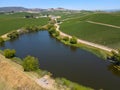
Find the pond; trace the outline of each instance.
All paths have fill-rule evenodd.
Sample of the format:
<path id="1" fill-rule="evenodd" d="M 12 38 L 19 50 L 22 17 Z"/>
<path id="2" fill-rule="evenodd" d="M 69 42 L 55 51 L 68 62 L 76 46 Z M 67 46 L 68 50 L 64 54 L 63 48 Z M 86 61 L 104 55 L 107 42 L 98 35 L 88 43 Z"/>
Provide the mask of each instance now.
<path id="1" fill-rule="evenodd" d="M 82 49 L 73 47 L 67 46 L 63 44 L 54 38 L 50 36 L 48 32 L 46 31 L 39 31 L 41 32 L 32 33 L 21 35 L 18 39 L 10 41 L 5 42 L 5 45 L 2 47 L 0 48 L 5 49 L 7 48 L 14 49 L 17 51 L 16 55 L 21 58 L 23 58 L 28 55 L 30 55 L 34 56 L 38 58 L 40 63 L 40 68 L 44 70 L 46 70 L 52 73 L 54 77 L 63 77 L 74 82 L 76 82 L 82 85 L 88 86 L 96 89 L 113 90 L 120 90 L 120 72 L 113 68 L 112 64 L 107 61 L 103 60 L 95 55 L 89 52 Z"/>

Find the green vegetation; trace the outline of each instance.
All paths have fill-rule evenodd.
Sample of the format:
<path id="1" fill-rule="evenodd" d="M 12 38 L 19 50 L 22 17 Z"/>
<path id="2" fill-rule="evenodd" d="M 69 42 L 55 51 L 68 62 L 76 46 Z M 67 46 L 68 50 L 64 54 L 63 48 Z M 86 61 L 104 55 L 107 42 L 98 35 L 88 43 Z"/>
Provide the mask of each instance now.
<path id="1" fill-rule="evenodd" d="M 119 65 L 120 63 L 120 51 L 117 53 L 113 51 L 112 50 L 112 54 L 111 59 L 118 62 Z"/>
<path id="2" fill-rule="evenodd" d="M 16 51 L 14 49 L 10 50 L 11 49 L 5 49 L 4 52 L 4 56 L 7 58 L 13 58 L 15 55 Z"/>
<path id="3" fill-rule="evenodd" d="M 34 71 L 38 69 L 39 69 L 39 63 L 37 58 L 30 56 L 28 56 L 24 58 L 22 66 L 23 66 L 25 72 L 26 71 Z"/>
<path id="4" fill-rule="evenodd" d="M 4 43 L 3 37 L 2 39 L 0 36 L 0 45 Z"/>
<path id="5" fill-rule="evenodd" d="M 77 18 L 77 20 L 74 16 L 74 19 L 67 20 L 62 23 L 61 26 L 60 30 L 72 36 L 76 36 L 78 38 L 88 41 L 99 44 L 107 46 L 113 48 L 118 48 L 116 49 L 120 48 L 120 29 L 106 26 L 100 25 L 89 23 L 86 21 L 93 21 L 103 23 L 115 25 L 120 26 L 120 16 L 114 15 L 116 14 L 99 13 L 97 14 L 92 14 Z M 108 23 L 109 22 L 111 23 Z"/>
<path id="6" fill-rule="evenodd" d="M 64 42 L 65 41 L 69 41 L 69 37 L 65 36 L 67 37 L 63 37 Z"/>
<path id="7" fill-rule="evenodd" d="M 48 18 L 37 18 L 39 19 L 33 18 L 31 18 L 27 19 L 29 18 L 25 18 L 24 19 L 25 15 L 31 15 L 28 13 L 14 13 L 16 14 L 8 15 L 4 14 L 0 15 L 0 35 L 2 35 L 11 31 L 14 30 L 20 29 L 21 27 L 32 26 L 42 26 L 48 24 Z"/>
<path id="8" fill-rule="evenodd" d="M 60 34 L 61 33 L 54 28 L 56 27 L 52 27 L 49 31 L 49 33 L 53 36 L 58 37 Z"/>
<path id="9" fill-rule="evenodd" d="M 70 90 L 93 90 L 93 89 L 79 85 L 79 84 L 72 82 L 64 78 L 57 78 L 55 79 L 58 84 L 68 87 Z"/>
<path id="10" fill-rule="evenodd" d="M 116 14 L 110 13 L 101 13 L 97 14 L 94 14 L 90 16 L 87 20 L 90 21 L 99 22 L 113 25 L 118 26 L 120 26 L 120 16 Z"/>
<path id="11" fill-rule="evenodd" d="M 14 32 L 10 32 L 7 36 L 8 37 L 11 39 L 15 39 L 15 38 L 19 37 L 19 33 L 16 31 L 12 31 Z"/>
<path id="12" fill-rule="evenodd" d="M 73 44 L 77 44 L 77 38 L 73 36 L 72 37 L 70 40 L 70 43 Z"/>
<path id="13" fill-rule="evenodd" d="M 25 30 L 28 30 L 30 32 L 38 31 L 40 28 L 37 26 L 27 26 L 26 25 Z"/>
<path id="14" fill-rule="evenodd" d="M 22 65 L 23 61 L 22 59 L 17 57 L 15 57 L 11 58 L 12 61 L 20 65 Z"/>
<path id="15" fill-rule="evenodd" d="M 77 39 L 74 35 L 70 40 L 70 38 L 65 36 L 66 37 L 61 37 L 60 35 L 58 36 L 54 36 L 54 37 L 66 45 L 67 45 L 80 48 L 85 50 L 91 52 L 99 57 L 104 59 L 105 61 L 107 57 L 111 55 L 111 53 L 100 49 L 98 48 L 97 48 L 87 45 L 81 43 L 77 43 Z"/>

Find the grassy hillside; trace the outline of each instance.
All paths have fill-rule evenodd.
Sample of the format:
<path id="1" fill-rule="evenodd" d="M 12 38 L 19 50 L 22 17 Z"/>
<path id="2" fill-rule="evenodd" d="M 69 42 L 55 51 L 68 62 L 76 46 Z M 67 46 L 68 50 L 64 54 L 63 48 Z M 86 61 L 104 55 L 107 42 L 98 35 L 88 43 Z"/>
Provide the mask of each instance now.
<path id="1" fill-rule="evenodd" d="M 41 18 L 37 19 L 31 18 L 28 19 L 23 17 L 26 15 L 30 15 L 27 13 L 14 13 L 16 14 L 4 15 L 6 14 L 1 14 L 0 17 L 0 35 L 4 34 L 12 30 L 15 30 L 25 26 L 38 25 L 44 25 L 48 23 L 48 18 Z"/>
<path id="2" fill-rule="evenodd" d="M 60 27 L 61 31 L 62 31 L 71 35 L 76 36 L 81 39 L 96 43 L 108 46 L 114 48 L 120 48 L 120 29 L 106 26 L 102 25 L 99 25 L 86 22 L 87 21 L 93 21 L 97 22 L 110 24 L 120 26 L 120 16 L 119 16 L 115 14 L 113 16 L 113 14 L 97 13 L 99 14 L 95 14 L 84 16 L 80 18 L 68 20 L 66 21 L 61 24 L 61 29 Z"/>

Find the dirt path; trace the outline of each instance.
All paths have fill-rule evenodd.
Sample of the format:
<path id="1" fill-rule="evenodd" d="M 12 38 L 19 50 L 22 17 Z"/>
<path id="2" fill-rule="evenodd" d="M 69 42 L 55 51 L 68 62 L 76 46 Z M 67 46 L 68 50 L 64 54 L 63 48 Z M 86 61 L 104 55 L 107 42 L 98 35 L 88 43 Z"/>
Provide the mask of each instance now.
<path id="1" fill-rule="evenodd" d="M 1 37 L 5 39 L 7 38 L 8 33 L 1 36 Z"/>
<path id="2" fill-rule="evenodd" d="M 113 51 L 118 52 L 118 51 L 111 48 L 109 48 L 105 46 L 97 44 L 90 42 L 80 39 L 78 39 L 78 43 L 82 43 L 90 46 L 104 50 L 109 52 Z M 62 37 L 66 36 L 70 38 L 73 37 L 69 35 L 64 33 L 59 30 L 60 27 L 56 22 L 55 27 L 56 25 L 56 30 L 60 32 L 60 34 Z"/>
<path id="3" fill-rule="evenodd" d="M 120 27 L 118 26 L 107 24 L 98 22 L 90 21 L 85 21 L 89 23 L 96 24 L 106 26 L 114 28 L 116 28 L 120 29 Z"/>

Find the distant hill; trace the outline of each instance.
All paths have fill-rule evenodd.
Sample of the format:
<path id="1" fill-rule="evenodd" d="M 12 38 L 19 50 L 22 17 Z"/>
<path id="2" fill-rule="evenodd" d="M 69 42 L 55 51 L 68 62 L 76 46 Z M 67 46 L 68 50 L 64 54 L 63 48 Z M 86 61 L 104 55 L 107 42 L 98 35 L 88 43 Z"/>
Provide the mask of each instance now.
<path id="1" fill-rule="evenodd" d="M 78 10 L 72 10 L 61 8 L 51 8 L 45 9 L 37 8 L 33 8 L 29 9 L 31 8 L 18 7 L 0 7 L 0 12 L 12 12 L 10 11 L 19 12 L 36 12 L 49 11 L 80 11 Z"/>
<path id="2" fill-rule="evenodd" d="M 23 11 L 27 11 L 29 9 L 22 7 L 0 7 L 0 12 L 12 12 L 10 11 L 18 12 Z"/>
<path id="3" fill-rule="evenodd" d="M 105 10 L 103 11 L 110 12 L 120 12 L 120 9 L 113 9 L 109 10 Z"/>

